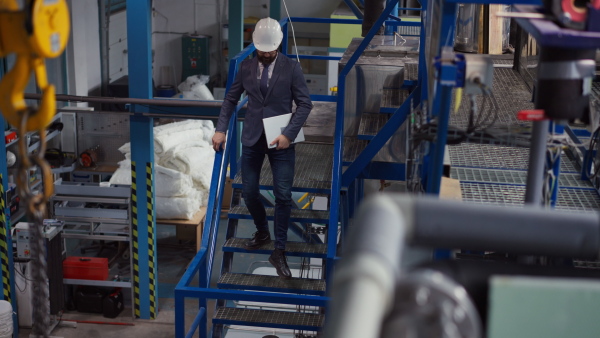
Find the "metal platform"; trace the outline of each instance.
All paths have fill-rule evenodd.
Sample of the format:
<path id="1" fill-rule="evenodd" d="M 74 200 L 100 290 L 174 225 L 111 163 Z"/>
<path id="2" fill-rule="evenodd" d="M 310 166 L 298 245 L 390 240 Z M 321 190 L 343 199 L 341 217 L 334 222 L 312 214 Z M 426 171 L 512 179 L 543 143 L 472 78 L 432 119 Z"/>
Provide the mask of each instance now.
<path id="1" fill-rule="evenodd" d="M 450 177 L 456 179 L 462 182 L 469 182 L 490 183 L 505 184 L 526 185 L 527 171 L 511 170 L 499 170 L 474 168 L 452 167 Z M 582 188 L 592 189 L 593 187 L 592 183 L 588 180 L 581 180 L 581 174 L 563 173 L 559 176 L 559 187 Z"/>
<path id="2" fill-rule="evenodd" d="M 492 145 L 466 143 L 454 146 L 449 146 L 448 149 L 450 154 L 451 166 L 498 169 L 527 170 L 529 159 L 529 149 L 518 147 L 508 147 Z M 579 173 L 580 171 L 576 164 L 566 156 L 561 156 L 561 173 Z"/>
<path id="3" fill-rule="evenodd" d="M 331 187 L 331 180 L 333 161 L 333 145 L 319 144 L 300 143 L 296 145 L 296 158 L 294 182 L 292 187 L 292 191 L 319 193 L 329 194 Z M 266 156 L 261 170 L 260 189 L 273 190 L 273 178 L 270 165 Z M 241 172 L 238 171 L 233 182 L 233 188 L 242 188 Z"/>
<path id="4" fill-rule="evenodd" d="M 419 66 L 418 68 L 418 63 L 412 62 L 408 63 L 406 63 L 405 66 L 404 77 L 405 81 L 417 81 L 418 79 L 418 72 Z"/>
<path id="5" fill-rule="evenodd" d="M 365 149 L 369 142 L 368 140 L 362 140 L 349 137 L 345 137 L 344 140 L 343 161 L 344 165 L 348 165 L 353 162 L 364 149 Z"/>
<path id="6" fill-rule="evenodd" d="M 293 312 L 284 312 L 276 311 L 221 307 L 217 309 L 213 319 L 213 324 L 226 324 L 278 328 L 313 331 L 319 331 L 324 323 L 324 316 L 316 314 Z"/>
<path id="7" fill-rule="evenodd" d="M 466 182 L 461 182 L 462 197 L 465 202 L 488 204 L 509 205 L 523 205 L 524 201 L 525 189 L 525 185 L 494 184 Z M 556 210 L 588 211 L 595 211 L 600 210 L 600 197 L 595 189 L 569 188 L 559 188 Z"/>
<path id="8" fill-rule="evenodd" d="M 382 93 L 380 107 L 383 108 L 380 112 L 387 113 L 389 110 L 384 108 L 397 108 L 408 98 L 409 94 L 407 90 L 400 90 L 396 88 L 383 88 Z"/>
<path id="9" fill-rule="evenodd" d="M 493 91 L 494 95 L 499 106 L 498 117 L 495 125 L 518 125 L 529 126 L 530 123 L 517 120 L 517 114 L 520 110 L 533 109 L 534 105 L 531 101 L 532 96 L 529 90 L 517 72 L 509 68 L 494 68 Z M 450 115 L 450 125 L 464 129 L 468 124 L 470 105 L 468 97 L 464 93 L 459 111 Z M 483 99 L 480 94 L 476 99 L 478 107 L 481 107 Z M 454 103 L 450 106 L 453 107 Z"/>
<path id="10" fill-rule="evenodd" d="M 286 242 L 286 256 L 292 256 L 307 257 L 322 258 L 326 258 L 326 244 L 298 242 Z M 274 249 L 274 242 L 261 246 L 261 247 L 255 250 L 249 250 L 245 249 L 245 244 L 248 239 L 246 238 L 229 238 L 223 246 L 223 251 L 228 252 L 248 252 L 256 254 L 271 254 Z"/>
<path id="11" fill-rule="evenodd" d="M 287 280 L 276 276 L 250 274 L 234 273 L 227 272 L 222 275 L 217 284 L 218 287 L 224 289 L 238 289 L 264 291 L 271 291 L 289 293 L 318 295 L 325 295 L 325 280 L 318 279 L 292 278 Z"/>
<path id="12" fill-rule="evenodd" d="M 369 140 L 373 139 L 385 124 L 389 120 L 390 116 L 386 114 L 376 113 L 363 113 L 360 121 L 358 133 L 358 139 L 365 140 Z"/>
<path id="13" fill-rule="evenodd" d="M 318 210 L 304 209 L 292 209 L 291 212 L 290 222 L 315 223 L 329 223 L 329 211 Z M 229 212 L 229 218 L 238 219 L 253 219 L 249 212 L 246 206 L 237 205 L 231 208 Z M 267 216 L 267 220 L 274 220 L 274 214 L 275 208 L 271 207 L 266 207 L 265 209 Z"/>
<path id="14" fill-rule="evenodd" d="M 397 26 L 398 33 L 403 36 L 405 35 L 410 36 L 419 36 L 420 34 L 420 27 L 416 26 L 399 26 L 398 28 Z"/>

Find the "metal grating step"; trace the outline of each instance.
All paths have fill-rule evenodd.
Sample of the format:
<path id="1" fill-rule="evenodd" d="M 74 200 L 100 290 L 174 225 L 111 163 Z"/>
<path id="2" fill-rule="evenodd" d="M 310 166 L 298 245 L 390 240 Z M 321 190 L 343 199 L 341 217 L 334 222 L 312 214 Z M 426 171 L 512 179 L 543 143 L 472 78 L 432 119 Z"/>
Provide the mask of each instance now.
<path id="1" fill-rule="evenodd" d="M 451 178 L 457 179 L 460 181 L 474 182 L 507 184 L 526 185 L 527 171 L 507 170 L 481 169 L 475 168 L 453 167 L 451 170 Z M 593 186 L 589 180 L 581 180 L 581 174 L 561 173 L 559 177 L 559 187 L 586 188 L 593 188 Z"/>
<path id="2" fill-rule="evenodd" d="M 228 272 L 221 275 L 217 284 L 219 288 L 228 289 L 238 289 L 249 290 L 268 291 L 283 292 L 300 294 L 325 295 L 325 280 L 317 279 L 293 278 L 286 280 L 277 276 L 273 276 L 249 274 L 233 273 Z"/>
<path id="3" fill-rule="evenodd" d="M 452 167 L 453 166 L 501 169 L 527 170 L 529 158 L 529 149 L 518 147 L 508 147 L 493 145 L 466 143 L 462 144 L 448 147 Z M 575 163 L 566 156 L 561 156 L 561 172 L 568 173 L 579 173 L 579 169 L 577 168 Z"/>
<path id="4" fill-rule="evenodd" d="M 406 63 L 405 66 L 404 79 L 408 81 L 417 81 L 418 79 L 419 66 L 418 63 Z"/>
<path id="5" fill-rule="evenodd" d="M 345 165 L 346 165 L 354 161 L 364 149 L 365 149 L 369 142 L 368 140 L 362 140 L 349 137 L 344 138 L 344 142 L 343 161 Z"/>
<path id="6" fill-rule="evenodd" d="M 213 324 L 227 324 L 266 327 L 302 330 L 315 331 L 319 331 L 324 323 L 324 316 L 316 314 L 293 312 L 274 311 L 237 308 L 222 307 L 217 309 L 213 319 Z"/>
<path id="7" fill-rule="evenodd" d="M 397 108 L 408 98 L 409 94 L 407 90 L 403 90 L 398 88 L 384 88 L 382 92 L 380 107 L 385 108 Z"/>
<path id="8" fill-rule="evenodd" d="M 481 183 L 461 182 L 462 197 L 463 201 L 468 202 L 487 204 L 512 205 L 522 205 L 524 202 L 525 186 L 519 185 L 505 185 Z M 600 197 L 595 189 L 567 188 L 560 188 L 558 194 L 556 209 L 561 210 L 584 211 L 593 211 L 600 210 Z"/>
<path id="9" fill-rule="evenodd" d="M 325 258 L 327 250 L 325 244 L 298 242 L 286 242 L 286 255 L 289 256 L 311 257 L 320 258 Z M 273 241 L 255 250 L 249 250 L 245 249 L 245 244 L 248 239 L 246 238 L 229 238 L 223 246 L 223 251 L 228 252 L 248 252 L 258 254 L 271 254 L 274 249 L 274 245 Z"/>
<path id="10" fill-rule="evenodd" d="M 294 222 L 311 223 L 329 223 L 329 211 L 318 210 L 302 209 L 292 209 L 290 221 Z M 229 212 L 229 218 L 240 219 L 253 219 L 249 212 L 246 206 L 239 206 L 239 205 L 231 208 Z M 274 209 L 276 208 L 270 207 L 265 208 L 268 220 L 274 220 Z"/>
<path id="11" fill-rule="evenodd" d="M 296 154 L 295 175 L 292 191 L 322 193 L 326 194 L 330 192 L 333 161 L 333 145 L 300 143 L 296 145 Z M 273 187 L 273 179 L 270 165 L 266 156 L 262 167 L 260 183 L 261 189 L 266 189 L 271 190 Z M 235 188 L 242 188 L 241 172 L 238 171 L 233 182 Z"/>
<path id="12" fill-rule="evenodd" d="M 389 119 L 391 117 L 387 114 L 375 113 L 363 113 L 361 117 L 358 133 L 358 138 L 362 140 L 369 140 L 373 138 L 381 129 Z"/>
<path id="13" fill-rule="evenodd" d="M 398 34 L 402 35 L 411 36 L 416 36 L 420 35 L 420 27 L 416 26 L 399 26 L 398 28 L 397 26 L 398 32 Z"/>
<path id="14" fill-rule="evenodd" d="M 534 105 L 531 101 L 532 95 L 525 83 L 517 72 L 509 68 L 494 68 L 493 92 L 499 107 L 497 119 L 495 125 L 518 125 L 529 126 L 532 124 L 517 120 L 517 112 L 521 110 L 533 109 Z M 468 96 L 464 93 L 460 110 L 456 113 L 452 113 L 450 117 L 450 125 L 463 129 L 465 129 L 468 125 L 470 106 Z M 483 97 L 479 94 L 476 99 L 478 107 L 482 106 Z M 502 62 L 501 60 L 495 61 L 493 62 Z M 489 99 L 487 105 L 489 108 Z"/>

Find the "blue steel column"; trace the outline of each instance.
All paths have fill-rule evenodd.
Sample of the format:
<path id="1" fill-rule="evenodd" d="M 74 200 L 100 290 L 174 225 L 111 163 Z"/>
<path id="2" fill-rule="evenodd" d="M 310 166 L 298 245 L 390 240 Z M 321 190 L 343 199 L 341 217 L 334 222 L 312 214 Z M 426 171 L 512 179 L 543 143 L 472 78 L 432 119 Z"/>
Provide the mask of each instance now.
<path id="1" fill-rule="evenodd" d="M 269 16 L 274 19 L 279 21 L 280 20 L 281 12 L 281 0 L 270 0 L 270 4 L 269 11 L 270 12 Z"/>
<path id="2" fill-rule="evenodd" d="M 0 299 L 5 300 L 10 302 L 13 308 L 13 333 L 18 337 L 18 318 L 16 317 L 17 309 L 17 305 L 15 289 L 14 269 L 12 245 L 10 214 L 6 193 L 8 189 L 8 174 L 6 156 L 6 146 L 5 142 L 0 142 L 0 182 L 1 186 L 0 197 L 0 224 L 0 276 L 2 280 L 3 291 L 0 295 Z M 5 123 L 4 118 L 0 114 L 0 125 L 4 127 Z M 0 71 L 0 78 L 3 76 Z"/>
<path id="3" fill-rule="evenodd" d="M 386 25 L 384 33 L 386 35 L 394 35 L 397 30 L 397 26 Z M 390 14 L 397 17 L 399 12 L 398 7 L 399 7 L 397 1 L 396 4 L 392 10 Z M 394 0 L 388 0 L 388 4 L 393 1 Z"/>
<path id="4" fill-rule="evenodd" d="M 231 60 L 244 49 L 243 37 L 244 25 L 244 0 L 229 0 L 229 59 Z M 241 133 L 238 133 L 235 139 L 236 145 L 235 151 L 231 152 L 232 159 L 231 163 L 235 166 L 237 159 L 238 150 L 241 148 Z M 238 130 L 242 130 L 243 126 L 243 122 L 237 122 L 236 127 Z M 231 170 L 229 176 L 233 178 L 236 174 L 236 171 Z M 233 79 L 234 74 L 228 74 L 228 80 L 234 80 Z M 230 81 L 228 81 L 227 86 L 230 86 Z M 234 156 L 236 160 L 232 160 Z M 239 60 L 240 62 L 244 60 Z"/>
<path id="5" fill-rule="evenodd" d="M 436 91 L 437 95 L 433 98 L 432 107 L 432 116 L 437 116 L 438 127 L 437 134 L 436 143 L 432 145 L 430 152 L 432 156 L 430 164 L 432 166 L 427 170 L 428 174 L 426 192 L 435 195 L 439 194 L 441 179 L 443 172 L 443 162 L 446 143 L 451 101 L 451 97 L 453 86 L 440 84 L 441 79 L 447 76 L 456 78 L 456 67 L 442 64 L 441 70 L 437 77 L 436 86 Z M 443 46 L 453 46 L 454 42 L 454 35 L 457 11 L 457 3 L 443 2 L 442 11 L 442 20 L 440 32 L 440 44 L 436 54 L 440 56 Z"/>
<path id="6" fill-rule="evenodd" d="M 336 251 L 337 233 L 338 229 L 337 225 L 341 218 L 339 213 L 342 184 L 342 161 L 344 118 L 345 79 L 351 69 L 390 13 L 392 7 L 388 4 L 380 17 L 372 27 L 369 32 L 338 76 L 338 93 L 336 111 L 335 136 L 334 145 L 334 153 L 332 175 L 332 183 L 329 226 L 327 232 L 327 244 L 326 279 L 330 281 L 333 271 L 334 260 L 336 255 Z M 398 0 L 393 0 L 392 4 L 396 5 Z"/>
<path id="7" fill-rule="evenodd" d="M 229 22 L 228 26 L 229 42 L 228 46 L 229 56 L 230 60 L 234 58 L 243 48 L 243 40 L 244 18 L 244 0 L 229 0 Z"/>
<path id="8" fill-rule="evenodd" d="M 132 172 L 132 179 L 136 186 L 132 188 L 132 231 L 134 254 L 134 267 L 137 260 L 137 269 L 134 273 L 134 306 L 137 317 L 144 319 L 155 319 L 158 311 L 157 282 L 156 232 L 156 217 L 154 212 L 155 202 L 153 171 L 154 156 L 153 137 L 153 119 L 136 114 L 130 117 L 130 125 Z M 133 98 L 152 98 L 152 83 L 151 30 L 152 26 L 151 15 L 151 0 L 127 0 L 127 28 L 128 40 L 129 94 Z M 137 113 L 147 111 L 146 107 L 136 105 L 131 108 L 132 112 Z"/>
<path id="9" fill-rule="evenodd" d="M 11 231 L 10 212 L 6 196 L 6 192 L 8 189 L 8 174 L 6 156 L 6 146 L 5 142 L 0 142 L 0 180 L 2 187 L 2 194 L 0 194 L 0 202 L 4 207 L 0 212 L 0 257 L 2 268 L 0 268 L 0 276 L 3 286 L 2 294 L 0 294 L 0 299 L 10 301 L 13 309 L 13 333 L 15 337 L 19 336 L 18 327 L 18 319 L 16 315 L 18 312 L 15 290 L 14 267 L 12 251 L 12 240 Z M 5 59 L 0 57 L 0 80 L 5 75 Z M 2 115 L 0 113 L 0 126 L 4 127 L 6 123 Z"/>
<path id="10" fill-rule="evenodd" d="M 560 167 L 561 161 L 561 155 L 562 149 L 559 148 L 558 153 L 556 160 L 553 165 L 552 169 L 554 177 L 554 181 L 552 187 L 551 193 L 550 204 L 553 209 L 556 205 L 558 196 L 559 186 Z M 564 132 L 564 126 L 551 122 L 550 124 L 550 128 L 549 132 L 558 135 L 562 135 Z M 551 160 L 548 154 L 548 161 L 551 162 Z"/>

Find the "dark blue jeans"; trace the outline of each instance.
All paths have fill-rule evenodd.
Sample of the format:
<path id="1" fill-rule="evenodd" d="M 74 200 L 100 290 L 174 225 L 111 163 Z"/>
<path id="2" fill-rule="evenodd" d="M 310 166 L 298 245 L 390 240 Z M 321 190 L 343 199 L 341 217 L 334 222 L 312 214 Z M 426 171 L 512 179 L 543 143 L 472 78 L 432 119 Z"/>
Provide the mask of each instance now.
<path id="1" fill-rule="evenodd" d="M 292 202 L 292 186 L 294 177 L 295 157 L 295 146 L 291 145 L 288 149 L 278 150 L 274 149 L 268 149 L 264 133 L 256 144 L 250 147 L 242 146 L 242 156 L 241 171 L 242 169 L 243 196 L 246 205 L 253 218 L 255 224 L 258 231 L 269 231 L 265 208 L 260 198 L 259 185 L 262 164 L 266 154 L 268 157 L 273 175 L 273 189 L 275 197 L 275 219 L 274 223 L 275 241 L 275 248 L 285 250 Z"/>

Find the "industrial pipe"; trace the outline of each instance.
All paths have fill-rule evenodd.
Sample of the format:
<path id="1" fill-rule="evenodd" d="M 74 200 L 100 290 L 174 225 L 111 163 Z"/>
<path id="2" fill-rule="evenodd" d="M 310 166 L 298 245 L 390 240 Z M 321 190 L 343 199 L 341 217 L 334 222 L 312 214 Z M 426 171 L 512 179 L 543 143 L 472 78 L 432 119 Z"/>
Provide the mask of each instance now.
<path id="1" fill-rule="evenodd" d="M 521 208 L 480 205 L 441 200 L 429 197 L 414 198 L 407 195 L 380 194 L 366 201 L 360 206 L 355 224 L 349 235 L 347 251 L 337 267 L 333 279 L 331 307 L 328 316 L 328 323 L 325 329 L 326 337 L 353 338 L 378 337 L 383 319 L 390 309 L 394 298 L 394 284 L 401 276 L 401 254 L 406 245 L 425 246 L 437 248 L 452 248 L 468 250 L 488 250 L 521 254 L 536 254 L 567 257 L 598 258 L 600 251 L 600 215 L 596 213 L 566 213 L 535 207 Z"/>
<path id="2" fill-rule="evenodd" d="M 114 104 L 129 104 L 150 105 L 159 106 L 182 107 L 201 107 L 218 108 L 222 106 L 223 101 L 198 101 L 174 99 L 150 99 L 128 98 L 107 97 L 85 96 L 64 95 L 58 94 L 56 96 L 56 101 L 73 102 L 88 102 Z M 25 99 L 41 100 L 42 96 L 41 94 L 27 93 L 25 95 Z"/>
<path id="3" fill-rule="evenodd" d="M 366 37 L 369 32 L 371 28 L 382 14 L 386 6 L 387 0 L 365 0 L 364 5 L 364 15 L 362 27 L 362 37 Z M 381 26 L 376 34 L 380 35 L 384 33 L 384 28 Z"/>
<path id="4" fill-rule="evenodd" d="M 405 197 L 402 203 L 387 195 L 365 201 L 361 206 L 356 221 L 356 226 L 352 228 L 343 258 L 337 266 L 334 274 L 332 302 L 328 315 L 328 323 L 325 329 L 325 337 L 338 338 L 358 337 L 363 338 L 378 338 L 382 317 L 391 310 L 395 285 L 400 269 L 399 269 L 405 238 L 412 225 L 413 200 Z"/>

